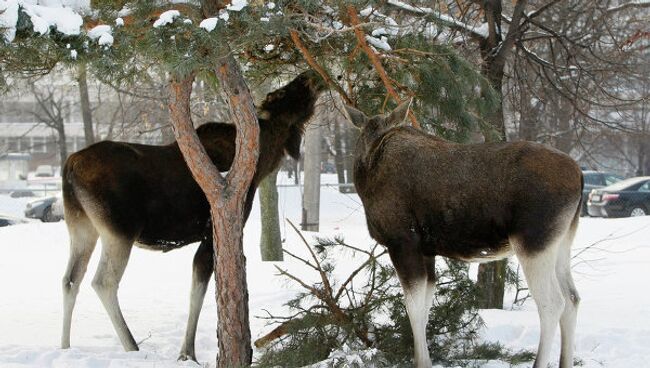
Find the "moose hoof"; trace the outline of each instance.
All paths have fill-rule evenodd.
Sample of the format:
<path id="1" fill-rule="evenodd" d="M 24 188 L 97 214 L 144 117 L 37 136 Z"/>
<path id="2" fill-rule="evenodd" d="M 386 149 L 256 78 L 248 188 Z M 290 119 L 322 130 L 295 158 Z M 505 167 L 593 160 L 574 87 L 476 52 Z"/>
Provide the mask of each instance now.
<path id="1" fill-rule="evenodd" d="M 182 352 L 182 353 L 179 354 L 178 361 L 193 361 L 197 363 L 198 365 L 198 362 L 194 354 Z"/>

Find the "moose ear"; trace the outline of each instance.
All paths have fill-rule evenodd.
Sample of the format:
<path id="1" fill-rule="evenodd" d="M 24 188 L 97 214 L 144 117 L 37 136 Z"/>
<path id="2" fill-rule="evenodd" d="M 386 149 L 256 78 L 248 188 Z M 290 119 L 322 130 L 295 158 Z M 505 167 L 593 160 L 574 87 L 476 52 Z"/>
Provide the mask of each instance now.
<path id="1" fill-rule="evenodd" d="M 362 112 L 353 107 L 344 104 L 344 111 L 347 116 L 348 120 L 353 123 L 356 127 L 360 128 L 360 129 L 364 127 L 368 119 L 366 115 Z"/>
<path id="2" fill-rule="evenodd" d="M 409 99 L 399 104 L 391 113 L 386 119 L 389 126 L 396 126 L 407 125 L 405 122 L 413 99 L 409 97 Z"/>

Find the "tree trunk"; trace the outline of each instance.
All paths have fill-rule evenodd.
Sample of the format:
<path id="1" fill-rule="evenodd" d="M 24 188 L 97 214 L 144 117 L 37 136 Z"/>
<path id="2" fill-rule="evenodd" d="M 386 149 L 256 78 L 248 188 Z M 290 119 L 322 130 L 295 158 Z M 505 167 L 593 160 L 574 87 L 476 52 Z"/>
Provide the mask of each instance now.
<path id="1" fill-rule="evenodd" d="M 80 101 L 82 113 L 82 117 L 84 128 L 84 134 L 86 147 L 92 144 L 96 141 L 95 140 L 89 96 L 87 82 L 87 71 L 86 64 L 80 63 L 78 67 L 78 79 L 80 95 Z"/>
<path id="2" fill-rule="evenodd" d="M 65 130 L 63 122 L 62 121 L 56 129 L 58 136 L 58 141 L 60 161 L 60 166 L 63 167 L 63 166 L 66 161 L 68 156 Z"/>
<path id="3" fill-rule="evenodd" d="M 320 189 L 321 129 L 320 125 L 316 122 L 313 122 L 307 126 L 305 134 L 304 183 L 304 187 L 302 213 L 302 230 L 311 231 L 319 231 L 319 211 Z"/>
<path id="4" fill-rule="evenodd" d="M 500 28 L 501 11 L 502 7 L 500 0 L 482 2 L 489 30 L 489 36 L 480 43 L 482 62 L 481 71 L 500 98 L 497 108 L 490 117 L 490 122 L 495 131 L 485 135 L 485 142 L 500 141 L 506 141 L 506 135 L 502 89 L 506 60 L 510 53 L 516 37 L 520 34 L 519 26 L 524 18 L 524 11 L 527 4 L 527 0 L 517 0 L 513 12 L 511 23 L 507 34 L 503 40 Z M 489 263 L 480 264 L 477 283 L 481 294 L 483 308 L 495 308 L 502 309 L 505 286 L 505 277 L 508 259 Z"/>
<path id="5" fill-rule="evenodd" d="M 260 203 L 262 228 L 261 232 L 260 247 L 262 261 L 283 261 L 283 255 L 281 235 L 279 222 L 278 205 L 277 176 L 279 168 L 262 180 L 259 187 L 259 195 Z"/>
<path id="6" fill-rule="evenodd" d="M 251 337 L 250 331 L 245 259 L 243 251 L 243 235 L 245 202 L 255 171 L 259 150 L 259 128 L 252 98 L 237 63 L 229 50 L 224 50 L 228 56 L 220 58 L 217 63 L 216 75 L 231 111 L 231 119 L 235 124 L 237 130 L 236 141 L 236 153 L 231 168 L 224 179 L 208 156 L 196 134 L 191 119 L 190 104 L 193 76 L 173 76 L 170 82 L 170 97 L 169 101 L 170 115 L 176 138 L 184 158 L 193 176 L 205 194 L 210 204 L 214 239 L 216 294 L 218 316 L 217 331 L 219 353 L 216 360 L 218 368 L 250 366 L 252 360 Z"/>
<path id="7" fill-rule="evenodd" d="M 342 122 L 338 119 L 333 121 L 334 127 L 334 148 L 335 154 L 334 158 L 337 176 L 339 184 L 346 184 L 344 159 L 343 142 L 343 136 L 341 126 Z M 339 192 L 345 193 L 347 188 L 339 185 Z"/>
<path id="8" fill-rule="evenodd" d="M 246 261 L 243 251 L 243 204 L 235 201 L 228 201 L 224 203 L 211 204 L 211 213 L 213 224 L 213 238 L 220 243 L 215 245 L 215 266 L 216 296 L 218 316 L 217 331 L 218 348 L 217 367 L 224 368 L 249 366 L 252 361 L 251 336 L 249 319 L 248 294 L 246 275 Z"/>
<path id="9" fill-rule="evenodd" d="M 351 128 L 349 124 L 345 130 L 345 149 L 344 162 L 346 174 L 346 184 L 353 184 L 354 156 L 355 149 L 359 134 L 359 130 L 355 128 Z M 352 185 L 346 188 L 347 193 L 355 193 L 356 191 L 355 187 Z"/>
<path id="10" fill-rule="evenodd" d="M 215 275 L 217 292 L 218 322 L 217 334 L 219 351 L 217 362 L 218 368 L 249 366 L 252 361 L 252 355 L 245 259 L 243 249 L 244 206 L 247 194 L 255 172 L 259 153 L 259 127 L 254 103 L 239 66 L 229 50 L 227 56 L 220 59 L 216 74 L 230 108 L 232 121 L 234 119 L 237 129 L 236 143 L 237 149 L 235 159 L 226 178 L 226 186 L 221 198 L 222 202 L 216 208 L 212 205 L 213 224 L 216 236 L 214 241 L 215 259 Z"/>

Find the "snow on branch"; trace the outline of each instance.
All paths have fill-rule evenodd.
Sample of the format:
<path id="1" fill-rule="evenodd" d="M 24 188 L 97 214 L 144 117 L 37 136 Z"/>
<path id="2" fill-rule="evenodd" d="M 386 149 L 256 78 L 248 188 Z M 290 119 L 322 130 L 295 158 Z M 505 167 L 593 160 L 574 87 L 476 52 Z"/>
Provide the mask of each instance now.
<path id="1" fill-rule="evenodd" d="M 417 7 L 398 0 L 388 0 L 388 4 L 412 13 L 433 16 L 444 24 L 470 34 L 475 37 L 486 39 L 489 35 L 487 23 L 482 23 L 478 26 L 472 26 L 440 12 L 428 7 Z"/>
<path id="2" fill-rule="evenodd" d="M 644 0 L 640 1 L 635 1 L 608 8 L 606 11 L 607 14 L 610 14 L 624 10 L 634 8 L 650 8 L 650 0 Z"/>

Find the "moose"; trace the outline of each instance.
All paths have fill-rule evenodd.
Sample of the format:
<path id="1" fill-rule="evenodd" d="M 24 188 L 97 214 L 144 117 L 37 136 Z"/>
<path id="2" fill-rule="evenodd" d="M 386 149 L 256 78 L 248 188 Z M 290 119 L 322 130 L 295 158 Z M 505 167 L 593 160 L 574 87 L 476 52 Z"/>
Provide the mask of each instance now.
<path id="1" fill-rule="evenodd" d="M 560 368 L 573 367 L 573 343 L 579 297 L 572 278 L 570 263 L 571 247 L 578 223 L 583 182 L 581 170 L 571 158 L 560 152 L 532 142 L 455 144 L 413 128 L 405 120 L 411 104 L 407 100 L 388 115 L 369 117 L 353 107 L 346 106 L 345 111 L 350 121 L 361 130 L 355 153 L 354 183 L 364 206 L 369 233 L 379 243 L 386 247 L 401 284 L 414 339 L 415 363 L 418 368 L 431 367 L 426 338 L 426 326 L 436 284 L 434 257 L 439 256 L 466 261 L 487 261 L 499 259 L 514 253 L 521 264 L 530 290 L 538 308 L 541 334 L 534 368 L 546 368 L 549 362 L 552 340 L 559 321 L 561 333 Z"/>
<path id="2" fill-rule="evenodd" d="M 69 348 L 72 314 L 79 288 L 98 238 L 102 241 L 101 257 L 92 285 L 108 314 L 124 349 L 134 352 L 138 347 L 122 315 L 117 296 L 119 284 L 126 267 L 133 244 L 146 249 L 166 252 L 196 242 L 201 241 L 193 260 L 193 271 L 188 322 L 179 360 L 196 359 L 194 345 L 198 319 L 213 267 L 213 249 L 209 205 L 205 196 L 191 174 L 176 143 L 163 146 L 156 146 L 107 141 L 102 141 L 71 155 L 66 162 L 63 171 L 63 191 L 65 219 L 70 237 L 70 251 L 68 265 L 62 280 L 64 313 L 61 348 Z M 250 213 L 256 189 L 262 179 L 275 170 L 286 153 L 295 159 L 299 158 L 303 128 L 313 113 L 316 100 L 327 87 L 319 75 L 311 70 L 301 74 L 285 86 L 267 95 L 257 112 L 260 129 L 260 151 L 255 173 L 247 194 L 244 213 L 246 219 Z M 234 125 L 222 123 L 207 123 L 200 126 L 196 131 L 211 160 L 221 172 L 229 170 L 235 155 L 236 129 Z"/>

